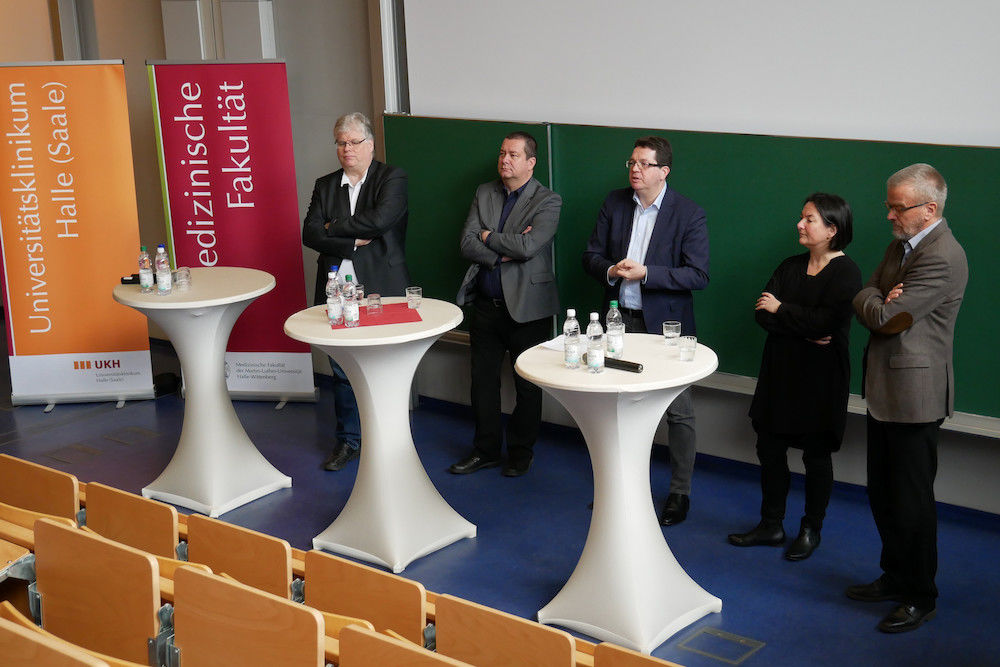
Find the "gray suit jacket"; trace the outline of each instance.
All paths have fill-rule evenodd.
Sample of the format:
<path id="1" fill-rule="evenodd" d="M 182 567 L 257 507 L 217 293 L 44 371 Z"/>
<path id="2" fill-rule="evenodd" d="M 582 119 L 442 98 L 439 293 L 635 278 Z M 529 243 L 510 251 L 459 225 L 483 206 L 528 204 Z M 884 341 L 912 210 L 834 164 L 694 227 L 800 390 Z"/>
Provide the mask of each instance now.
<path id="1" fill-rule="evenodd" d="M 900 267 L 904 244 L 897 239 L 890 244 L 882 261 L 867 284 L 854 298 L 853 304 L 860 322 L 872 332 L 865 354 L 864 392 L 870 414 L 879 421 L 909 423 L 928 423 L 952 414 L 954 397 L 953 356 L 953 338 L 956 321 L 968 278 L 968 267 L 965 252 L 943 218 L 936 228 L 918 244 Z M 893 317 L 901 313 L 912 315 L 912 325 L 897 334 L 878 333 Z M 903 283 L 902 295 L 887 304 L 883 304 L 885 295 L 898 283 Z"/>
<path id="2" fill-rule="evenodd" d="M 518 199 L 501 232 L 496 232 L 505 197 L 503 186 L 499 179 L 478 187 L 461 235 L 460 248 L 463 257 L 472 262 L 464 278 L 457 297 L 458 305 L 470 304 L 475 298 L 477 275 L 481 266 L 491 268 L 505 255 L 512 260 L 500 264 L 502 290 L 507 307 L 514 321 L 523 323 L 554 315 L 560 310 L 552 256 L 552 243 L 558 224 L 562 201 L 561 197 L 532 178 Z M 482 230 L 492 230 L 484 244 L 479 234 Z M 522 233 L 530 225 L 531 232 Z"/>

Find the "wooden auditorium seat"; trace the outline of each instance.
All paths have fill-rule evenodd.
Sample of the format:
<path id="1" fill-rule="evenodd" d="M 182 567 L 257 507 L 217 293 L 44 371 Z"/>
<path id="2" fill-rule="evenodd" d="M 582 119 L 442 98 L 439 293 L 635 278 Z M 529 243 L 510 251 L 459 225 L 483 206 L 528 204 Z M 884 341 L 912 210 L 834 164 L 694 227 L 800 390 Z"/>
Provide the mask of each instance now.
<path id="1" fill-rule="evenodd" d="M 292 570 L 290 545 L 286 541 L 202 515 L 193 514 L 188 517 L 188 561 L 207 565 L 215 573 L 224 573 L 245 584 L 287 599 L 291 597 Z"/>
<path id="2" fill-rule="evenodd" d="M 339 667 L 383 667 L 394 666 L 419 667 L 464 666 L 469 667 L 468 663 L 429 651 L 408 641 L 394 638 L 362 627 L 353 626 L 344 628 L 340 634 L 340 644 Z"/>
<path id="3" fill-rule="evenodd" d="M 505 667 L 510 665 L 555 667 L 559 666 L 572 667 L 576 664 L 575 642 L 569 633 L 471 602 L 448 595 L 439 595 L 436 604 L 436 640 L 438 653 L 482 667 Z"/>
<path id="4" fill-rule="evenodd" d="M 383 571 L 315 550 L 305 553 L 305 603 L 320 610 L 369 620 L 377 631 L 393 630 L 407 640 L 423 647 L 426 619 L 426 600 L 424 588 L 420 583 Z"/>
<path id="5" fill-rule="evenodd" d="M 82 652 L 84 656 L 89 656 L 91 662 L 67 663 L 60 662 L 41 653 L 33 660 L 22 664 L 36 667 L 60 667 L 64 665 L 106 665 L 110 667 L 148 667 L 148 662 L 138 663 L 117 658 L 83 648 L 59 638 L 34 624 L 34 621 L 20 613 L 9 601 L 0 602 L 0 623 L 8 624 L 51 646 L 64 649 L 76 657 Z M 1 664 L 13 666 L 21 664 L 4 652 L 4 648 L 0 645 L 0 655 L 6 660 Z"/>
<path id="6" fill-rule="evenodd" d="M 39 519 L 35 525 L 35 545 L 37 589 L 41 599 L 42 627 L 55 635 L 81 647 L 134 662 L 148 662 L 147 640 L 156 637 L 159 626 L 157 614 L 160 607 L 159 576 L 157 561 L 152 555 L 88 532 L 69 527 L 47 519 Z"/>
<path id="7" fill-rule="evenodd" d="M 610 643 L 600 643 L 594 649 L 594 667 L 654 667 L 658 666 L 679 667 L 676 663 L 663 660 L 629 649 Z"/>
<path id="8" fill-rule="evenodd" d="M 43 518 L 51 519 L 69 527 L 76 527 L 75 520 L 30 510 L 0 502 L 0 539 L 20 546 L 29 550 L 34 550 L 34 525 L 36 520 Z"/>
<path id="9" fill-rule="evenodd" d="M 98 534 L 123 544 L 145 551 L 154 555 L 173 559 L 177 557 L 176 549 L 178 542 L 178 513 L 173 506 L 95 482 L 86 484 L 86 525 Z"/>
<path id="10" fill-rule="evenodd" d="M 78 482 L 75 476 L 44 466 L 26 461 L 4 454 L 0 454 L 0 502 L 34 511 L 75 520 L 80 507 Z"/>
<path id="11" fill-rule="evenodd" d="M 39 634 L 0 617 L 0 660 L 5 667 L 107 667 L 107 662 L 91 656 L 81 649 L 52 637 Z"/>
<path id="12" fill-rule="evenodd" d="M 179 650 L 182 667 L 237 665 L 245 667 L 281 665 L 285 667 L 324 667 L 324 619 L 316 609 L 291 602 L 282 596 L 273 595 L 233 580 L 187 568 L 179 568 L 175 574 L 174 646 Z"/>

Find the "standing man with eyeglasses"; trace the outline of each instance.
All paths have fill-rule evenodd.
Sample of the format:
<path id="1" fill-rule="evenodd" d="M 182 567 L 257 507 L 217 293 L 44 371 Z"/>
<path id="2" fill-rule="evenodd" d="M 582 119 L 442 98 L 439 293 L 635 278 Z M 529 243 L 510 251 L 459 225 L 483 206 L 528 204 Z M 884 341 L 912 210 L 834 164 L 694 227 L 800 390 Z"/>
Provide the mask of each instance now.
<path id="1" fill-rule="evenodd" d="M 937 564 L 936 510 L 933 486 L 937 468 L 937 445 L 941 421 L 953 412 L 954 383 L 952 355 L 955 325 L 968 278 L 967 258 L 943 216 L 948 188 L 942 176 L 928 164 L 914 164 L 893 174 L 887 181 L 887 211 L 894 239 L 866 286 L 856 296 L 853 303 L 860 322 L 872 332 L 864 357 L 864 395 L 867 401 L 867 466 L 869 503 L 882 541 L 881 576 L 871 583 L 848 587 L 847 597 L 866 602 L 893 601 L 898 605 L 876 626 L 883 632 L 895 633 L 913 630 L 934 616 L 938 593 L 935 583 Z"/>
<path id="2" fill-rule="evenodd" d="M 405 259 L 405 240 L 408 212 L 407 175 L 403 170 L 374 160 L 374 137 L 371 123 L 362 113 L 356 112 L 339 117 L 333 131 L 339 161 L 342 168 L 317 180 L 303 225 L 303 244 L 319 253 L 315 292 L 315 304 L 326 303 L 325 287 L 330 266 L 338 265 L 341 278 L 350 275 L 370 292 L 388 296 L 402 296 L 410 281 Z M 341 367 L 331 358 L 336 416 L 336 447 L 323 463 L 324 470 L 339 471 L 359 455 L 361 440 L 360 415 L 353 390 Z"/>
<path id="3" fill-rule="evenodd" d="M 583 257 L 583 268 L 605 287 L 605 308 L 610 300 L 617 300 L 627 332 L 661 334 L 663 321 L 681 321 L 682 335 L 696 334 L 692 291 L 706 288 L 709 280 L 709 240 L 704 209 L 668 187 L 667 180 L 672 164 L 672 150 L 668 139 L 650 136 L 637 139 L 630 159 L 626 161 L 629 188 L 614 190 L 605 199 Z M 690 506 L 690 494 L 696 448 L 695 422 L 691 391 L 690 387 L 679 395 L 667 409 L 668 433 L 672 473 L 669 494 L 660 517 L 661 525 L 675 525 L 685 520 Z"/>
<path id="4" fill-rule="evenodd" d="M 467 474 L 500 465 L 502 444 L 500 383 L 502 363 L 508 353 L 512 364 L 521 352 L 551 337 L 553 316 L 560 310 L 551 249 L 562 205 L 561 197 L 533 177 L 537 150 L 536 139 L 527 132 L 516 131 L 504 137 L 496 164 L 500 178 L 478 186 L 460 237 L 461 256 L 471 262 L 456 299 L 459 305 L 470 305 L 471 400 L 475 421 L 472 453 L 447 469 L 453 474 Z M 541 419 L 542 389 L 514 373 L 515 405 L 506 426 L 507 459 L 501 471 L 504 476 L 515 477 L 525 474 L 530 468 Z"/>

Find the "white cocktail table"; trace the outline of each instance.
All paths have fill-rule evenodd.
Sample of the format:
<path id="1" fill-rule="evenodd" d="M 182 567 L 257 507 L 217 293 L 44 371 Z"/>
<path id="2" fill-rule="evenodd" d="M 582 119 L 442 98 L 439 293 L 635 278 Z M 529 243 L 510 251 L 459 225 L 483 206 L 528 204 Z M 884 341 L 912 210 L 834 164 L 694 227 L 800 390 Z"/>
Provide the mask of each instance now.
<path id="1" fill-rule="evenodd" d="M 424 298 L 418 311 L 423 321 L 332 330 L 323 304 L 299 312 L 286 319 L 284 330 L 291 338 L 308 343 L 334 358 L 348 377 L 358 402 L 362 428 L 362 448 L 356 480 L 347 504 L 332 524 L 313 539 L 314 548 L 325 549 L 389 567 L 397 574 L 414 560 L 463 538 L 476 536 L 476 526 L 459 515 L 440 495 L 422 467 L 413 443 L 409 421 L 410 388 L 418 363 L 434 341 L 462 321 L 462 312 L 455 304 Z M 402 303 L 406 299 L 386 297 L 383 304 Z"/>
<path id="2" fill-rule="evenodd" d="M 142 489 L 142 495 L 187 507 L 214 517 L 282 488 L 291 487 L 291 478 L 274 468 L 255 447 L 238 419 L 227 390 L 225 374 L 225 353 L 230 333 L 238 317 L 254 299 L 272 290 L 276 284 L 273 276 L 261 270 L 233 267 L 191 268 L 191 288 L 185 291 L 175 290 L 170 295 L 142 294 L 138 285 L 119 285 L 114 288 L 113 299 L 141 312 L 161 327 L 171 340 L 180 361 L 185 387 L 185 408 L 180 440 L 171 461 L 157 479 Z"/>
<path id="3" fill-rule="evenodd" d="M 722 601 L 706 592 L 685 573 L 667 546 L 652 503 L 649 475 L 649 460 L 654 433 L 665 410 L 684 388 L 715 371 L 718 361 L 713 350 L 698 344 L 694 361 L 678 361 L 676 347 L 668 348 L 659 335 L 626 334 L 624 359 L 644 364 L 644 372 L 637 374 L 608 368 L 601 374 L 563 367 L 563 352 L 536 346 L 519 355 L 515 367 L 520 375 L 545 389 L 569 411 L 584 435 L 592 461 L 594 480 L 594 507 L 587 540 L 575 570 L 557 596 L 537 613 L 540 622 L 564 627 L 648 653 L 672 635 L 709 612 L 720 612 Z"/>

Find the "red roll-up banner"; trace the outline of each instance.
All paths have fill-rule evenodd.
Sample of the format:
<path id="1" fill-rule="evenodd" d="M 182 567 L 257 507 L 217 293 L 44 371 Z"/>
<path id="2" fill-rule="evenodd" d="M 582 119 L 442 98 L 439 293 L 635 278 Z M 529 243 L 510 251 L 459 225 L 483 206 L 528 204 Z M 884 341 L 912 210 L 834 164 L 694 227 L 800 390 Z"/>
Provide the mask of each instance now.
<path id="1" fill-rule="evenodd" d="M 283 332 L 284 319 L 307 306 L 286 71 L 283 62 L 253 62 L 249 63 L 148 63 L 148 69 L 153 101 L 170 250 L 175 266 L 237 266 L 265 270 L 276 278 L 276 288 L 250 305 L 234 326 L 226 355 L 226 377 L 231 396 L 250 399 L 311 400 L 315 395 L 310 347 L 289 338 Z"/>

